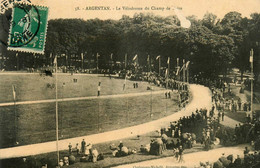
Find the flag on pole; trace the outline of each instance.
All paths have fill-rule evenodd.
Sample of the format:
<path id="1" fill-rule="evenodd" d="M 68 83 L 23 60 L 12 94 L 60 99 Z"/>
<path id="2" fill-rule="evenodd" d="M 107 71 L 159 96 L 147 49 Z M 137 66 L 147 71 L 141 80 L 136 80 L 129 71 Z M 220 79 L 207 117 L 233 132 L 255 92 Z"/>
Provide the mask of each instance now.
<path id="1" fill-rule="evenodd" d="M 249 62 L 252 63 L 253 61 L 253 49 L 251 49 L 250 52 L 250 57 Z"/>
<path id="2" fill-rule="evenodd" d="M 82 54 L 81 52 L 81 60 L 83 60 L 84 56 L 83 52 Z"/>
<path id="3" fill-rule="evenodd" d="M 139 56 L 136 54 L 133 59 L 134 62 L 137 58 Z"/>
<path id="4" fill-rule="evenodd" d="M 180 72 L 184 69 L 186 64 L 185 63 L 179 71 Z"/>
<path id="5" fill-rule="evenodd" d="M 157 61 L 160 57 L 160 55 L 156 57 L 156 59 Z"/>
<path id="6" fill-rule="evenodd" d="M 168 67 L 165 72 L 165 78 L 169 77 L 168 76 Z"/>
<path id="7" fill-rule="evenodd" d="M 170 57 L 168 57 L 167 63 L 169 66 L 170 62 Z"/>
<path id="8" fill-rule="evenodd" d="M 100 57 L 99 53 L 97 53 L 97 57 Z"/>
<path id="9" fill-rule="evenodd" d="M 55 66 L 57 63 L 57 56 L 55 56 L 53 63 Z"/>
<path id="10" fill-rule="evenodd" d="M 186 64 L 185 69 L 187 69 L 189 65 L 190 61 L 187 61 Z"/>
<path id="11" fill-rule="evenodd" d="M 253 56 L 250 56 L 249 62 L 252 63 L 253 61 Z"/>
<path id="12" fill-rule="evenodd" d="M 150 56 L 148 54 L 147 61 L 148 66 L 146 67 L 148 67 L 148 71 L 151 71 L 150 65 L 151 67 L 150 62 Z"/>
<path id="13" fill-rule="evenodd" d="M 12 85 L 13 95 L 14 102 L 16 99 L 16 90 L 15 85 Z"/>
<path id="14" fill-rule="evenodd" d="M 185 28 L 189 28 L 191 26 L 191 22 L 188 20 L 186 18 L 182 13 L 180 9 L 178 8 L 174 8 L 174 11 L 176 15 L 180 21 L 181 25 L 181 27 Z"/>
<path id="15" fill-rule="evenodd" d="M 179 74 L 180 67 L 177 67 L 176 76 Z"/>

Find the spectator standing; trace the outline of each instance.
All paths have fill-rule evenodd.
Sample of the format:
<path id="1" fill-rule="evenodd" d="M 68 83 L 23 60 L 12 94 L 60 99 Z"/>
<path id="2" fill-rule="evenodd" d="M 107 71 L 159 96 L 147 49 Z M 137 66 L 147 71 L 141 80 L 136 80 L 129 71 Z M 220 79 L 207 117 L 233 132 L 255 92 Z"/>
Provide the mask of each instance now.
<path id="1" fill-rule="evenodd" d="M 239 97 L 238 101 L 237 105 L 238 103 L 238 108 L 240 112 L 241 110 L 241 105 L 242 103 L 240 98 Z"/>
<path id="2" fill-rule="evenodd" d="M 97 96 L 100 96 L 101 92 L 101 82 L 99 82 L 98 87 L 98 92 Z"/>
<path id="3" fill-rule="evenodd" d="M 174 152 L 174 156 L 176 159 L 177 161 L 179 158 L 179 148 L 174 148 L 173 151 Z"/>
<path id="4" fill-rule="evenodd" d="M 183 152 L 184 150 L 182 146 L 180 146 L 179 149 L 179 161 L 180 163 L 184 162 L 183 157 Z"/>
<path id="5" fill-rule="evenodd" d="M 83 139 L 81 143 L 81 151 L 84 155 L 85 153 L 86 147 L 86 143 L 84 139 Z"/>
<path id="6" fill-rule="evenodd" d="M 77 143 L 75 148 L 77 153 L 78 156 L 79 154 L 79 147 L 78 143 Z"/>
<path id="7" fill-rule="evenodd" d="M 171 94 L 172 93 L 168 92 L 168 98 L 171 98 Z"/>
<path id="8" fill-rule="evenodd" d="M 221 112 L 219 110 L 218 115 L 218 124 L 220 122 Z"/>
<path id="9" fill-rule="evenodd" d="M 72 152 L 72 146 L 70 142 L 68 146 L 69 148 L 69 153 L 71 156 Z"/>

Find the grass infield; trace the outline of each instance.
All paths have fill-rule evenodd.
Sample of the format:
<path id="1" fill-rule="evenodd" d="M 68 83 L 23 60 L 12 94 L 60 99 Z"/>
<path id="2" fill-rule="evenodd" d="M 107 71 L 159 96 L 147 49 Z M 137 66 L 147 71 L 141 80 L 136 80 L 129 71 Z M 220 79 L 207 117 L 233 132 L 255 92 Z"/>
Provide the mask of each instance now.
<path id="1" fill-rule="evenodd" d="M 63 139 L 103 132 L 139 124 L 166 116 L 178 111 L 176 95 L 173 91 L 171 99 L 165 99 L 164 94 L 148 95 L 129 97 L 98 99 L 93 99 L 73 101 L 59 102 L 59 127 L 60 139 Z M 16 132 L 15 129 L 15 106 L 6 106 L 0 107 L 0 148 L 14 146 L 16 136 L 19 145 L 23 145 L 51 141 L 55 140 L 55 102 L 51 103 L 45 103 L 21 105 L 16 106 Z M 101 82 L 101 95 L 111 95 L 129 93 L 152 92 L 145 89 L 150 85 L 146 82 L 138 82 L 139 87 L 134 89 L 133 86 L 134 81 L 127 81 L 127 91 L 123 91 L 123 86 L 124 80 L 99 76 L 59 74 L 58 79 L 58 98 L 82 97 L 89 96 L 96 96 L 98 83 Z M 55 88 L 52 87 L 55 82 L 55 77 L 44 77 L 37 74 L 16 75 L 14 74 L 5 75 L 1 75 L 0 91 L 1 95 L 0 102 L 13 102 L 12 84 L 16 86 L 16 96 L 18 101 L 42 100 L 55 98 Z M 153 86 L 153 90 L 162 90 L 162 88 Z M 153 116 L 151 120 L 150 116 L 151 112 Z M 73 82 L 75 78 L 78 82 Z"/>

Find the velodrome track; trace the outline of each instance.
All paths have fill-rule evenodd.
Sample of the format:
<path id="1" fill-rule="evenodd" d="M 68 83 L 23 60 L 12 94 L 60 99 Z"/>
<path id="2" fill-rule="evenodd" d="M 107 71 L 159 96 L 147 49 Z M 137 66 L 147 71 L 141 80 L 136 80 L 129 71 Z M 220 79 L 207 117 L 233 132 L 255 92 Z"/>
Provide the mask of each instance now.
<path id="1" fill-rule="evenodd" d="M 111 95 L 95 96 L 81 97 L 65 98 L 61 99 L 57 99 L 58 102 L 73 101 L 82 100 L 99 99 L 116 98 L 130 97 L 141 96 L 147 95 L 156 94 L 164 93 L 165 91 L 166 90 L 162 90 L 158 91 L 152 91 L 152 93 L 150 92 L 131 93 L 123 94 Z M 56 99 L 46 99 L 48 100 L 44 100 L 26 101 L 20 101 L 15 103 L 17 105 L 35 104 L 43 103 L 47 103 L 56 102 Z M 10 102 L 6 103 L 0 103 L 0 107 L 3 106 L 11 106 L 15 104 L 13 103 L 15 102 Z"/>
<path id="2" fill-rule="evenodd" d="M 122 139 L 135 136 L 140 135 L 157 130 L 161 128 L 169 125 L 169 122 L 177 120 L 181 117 L 191 115 L 196 109 L 205 108 L 210 109 L 212 104 L 211 103 L 211 95 L 210 90 L 206 87 L 200 85 L 190 84 L 190 90 L 192 94 L 193 98 L 189 105 L 185 106 L 187 107 L 169 116 L 156 120 L 142 124 L 125 128 L 107 132 L 79 137 L 61 140 L 59 142 L 59 150 L 64 150 L 68 148 L 68 144 L 70 143 L 74 146 L 82 141 L 83 137 L 88 143 L 96 144 L 110 141 Z M 0 159 L 19 157 L 23 157 L 31 155 L 34 155 L 56 151 L 56 141 L 47 142 L 43 143 L 15 147 L 0 149 Z M 120 96 L 120 95 L 114 95 L 112 96 Z M 121 95 L 122 97 L 127 95 Z M 144 94 L 146 93 L 141 93 Z"/>

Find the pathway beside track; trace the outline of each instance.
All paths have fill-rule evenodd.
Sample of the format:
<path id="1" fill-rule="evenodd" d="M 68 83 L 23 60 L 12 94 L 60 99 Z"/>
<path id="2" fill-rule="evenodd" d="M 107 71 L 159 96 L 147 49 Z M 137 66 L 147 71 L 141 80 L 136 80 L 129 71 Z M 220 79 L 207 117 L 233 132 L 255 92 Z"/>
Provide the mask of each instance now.
<path id="1" fill-rule="evenodd" d="M 226 116 L 225 115 L 224 120 L 223 122 L 220 118 L 220 124 L 221 124 L 228 127 L 233 128 L 235 128 L 237 124 L 238 125 L 240 124 L 238 123 L 242 124 L 242 123 L 237 121 L 233 119 Z"/>
<path id="2" fill-rule="evenodd" d="M 246 145 L 238 145 L 240 146 L 232 147 L 227 147 L 219 148 L 208 151 L 195 152 L 193 153 L 184 154 L 183 157 L 184 162 L 179 163 L 174 157 L 168 157 L 157 159 L 145 161 L 142 162 L 125 165 L 121 165 L 114 168 L 129 168 L 148 167 L 153 168 L 151 167 L 157 168 L 155 167 L 162 168 L 160 167 L 166 168 L 166 167 L 170 168 L 173 167 L 177 168 L 186 167 L 192 168 L 200 166 L 200 162 L 205 163 L 207 162 L 212 163 L 216 162 L 222 155 L 224 152 L 225 156 L 227 156 L 231 154 L 233 154 L 234 158 L 237 158 L 237 154 L 238 155 L 243 158 L 243 151 Z"/>

